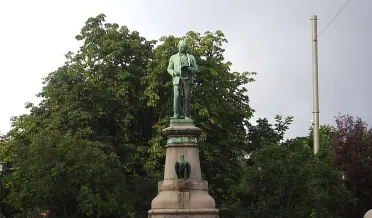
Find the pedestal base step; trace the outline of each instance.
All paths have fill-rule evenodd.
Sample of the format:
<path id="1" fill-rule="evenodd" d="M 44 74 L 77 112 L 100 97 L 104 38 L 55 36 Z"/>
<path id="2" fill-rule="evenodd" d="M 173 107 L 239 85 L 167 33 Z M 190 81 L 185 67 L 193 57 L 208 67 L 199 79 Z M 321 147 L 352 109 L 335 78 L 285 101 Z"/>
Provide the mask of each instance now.
<path id="1" fill-rule="evenodd" d="M 217 209 L 201 208 L 197 208 L 199 209 L 158 209 L 150 210 L 148 213 L 148 218 L 219 218 Z"/>

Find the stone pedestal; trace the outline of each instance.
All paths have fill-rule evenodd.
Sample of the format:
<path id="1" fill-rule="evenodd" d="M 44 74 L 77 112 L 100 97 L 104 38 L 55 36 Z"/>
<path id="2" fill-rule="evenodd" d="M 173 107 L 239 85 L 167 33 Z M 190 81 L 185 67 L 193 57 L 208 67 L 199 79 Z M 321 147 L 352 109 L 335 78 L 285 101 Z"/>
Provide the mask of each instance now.
<path id="1" fill-rule="evenodd" d="M 208 182 L 201 179 L 201 172 L 198 147 L 197 142 L 197 138 L 202 131 L 194 125 L 192 120 L 171 120 L 170 126 L 163 130 L 163 135 L 167 137 L 166 156 L 164 176 L 164 180 L 158 183 L 158 194 L 153 200 L 151 204 L 151 209 L 148 213 L 150 218 L 218 218 L 218 211 L 215 207 L 215 200 L 208 194 Z M 180 154 L 184 154 L 185 160 L 189 162 L 191 166 L 190 178 L 186 180 L 181 179 L 177 179 L 175 168 L 176 161 L 180 159 Z"/>
<path id="2" fill-rule="evenodd" d="M 363 218 L 372 218 L 372 209 L 368 211 L 367 212 L 364 216 Z"/>

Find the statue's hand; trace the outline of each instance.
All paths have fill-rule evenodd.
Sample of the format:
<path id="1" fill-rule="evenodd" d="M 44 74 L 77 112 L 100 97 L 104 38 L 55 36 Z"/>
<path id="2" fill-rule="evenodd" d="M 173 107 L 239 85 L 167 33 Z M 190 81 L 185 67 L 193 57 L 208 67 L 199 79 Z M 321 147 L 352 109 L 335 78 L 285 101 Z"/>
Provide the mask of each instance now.
<path id="1" fill-rule="evenodd" d="M 178 72 L 174 72 L 173 76 L 180 76 L 180 73 Z"/>

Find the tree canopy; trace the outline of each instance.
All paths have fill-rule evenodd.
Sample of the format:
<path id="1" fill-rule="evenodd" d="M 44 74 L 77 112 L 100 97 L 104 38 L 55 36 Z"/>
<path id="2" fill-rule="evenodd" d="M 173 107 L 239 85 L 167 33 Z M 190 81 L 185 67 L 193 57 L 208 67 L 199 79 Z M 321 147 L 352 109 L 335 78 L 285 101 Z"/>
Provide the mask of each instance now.
<path id="1" fill-rule="evenodd" d="M 121 166 L 116 155 L 112 153 L 106 153 L 102 151 L 99 144 L 69 136 L 65 136 L 56 131 L 40 131 L 32 140 L 32 144 L 19 144 L 15 146 L 17 156 L 15 165 L 16 169 L 6 180 L 6 185 L 10 190 L 8 197 L 9 203 L 19 210 L 24 217 L 29 216 L 29 212 L 41 210 L 50 210 L 62 217 L 100 217 L 104 215 L 108 217 L 112 215 L 122 216 L 130 213 L 124 208 L 129 208 L 131 202 L 130 198 L 123 199 L 122 196 L 129 196 L 126 178 L 122 172 Z"/>
<path id="2" fill-rule="evenodd" d="M 333 163 L 336 169 L 339 169 L 343 174 L 346 181 L 346 185 L 351 192 L 352 196 L 357 199 L 357 205 L 349 205 L 347 212 L 347 217 L 362 217 L 371 207 L 372 201 L 370 197 L 372 193 L 372 134 L 372 129 L 360 118 L 355 118 L 350 115 L 340 115 L 336 117 L 335 137 L 333 139 L 332 149 L 333 155 Z"/>

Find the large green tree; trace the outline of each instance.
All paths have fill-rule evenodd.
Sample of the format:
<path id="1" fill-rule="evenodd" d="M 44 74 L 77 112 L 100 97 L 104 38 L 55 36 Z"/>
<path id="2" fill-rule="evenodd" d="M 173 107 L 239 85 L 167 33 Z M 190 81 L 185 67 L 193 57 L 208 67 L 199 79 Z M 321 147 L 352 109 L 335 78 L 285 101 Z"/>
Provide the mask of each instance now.
<path id="1" fill-rule="evenodd" d="M 116 155 L 112 153 L 106 153 L 102 151 L 99 143 L 95 143 L 70 136 L 64 136 L 56 131 L 42 131 L 33 137 L 31 144 L 22 144 L 22 142 L 12 141 L 12 143 L 20 143 L 15 145 L 17 157 L 15 159 L 14 172 L 8 175 L 5 181 L 6 187 L 10 189 L 8 197 L 8 202 L 16 209 L 20 211 L 20 216 L 27 217 L 31 216 L 30 212 L 35 211 L 48 210 L 60 217 L 129 217 L 133 203 L 128 192 L 126 177 L 122 174 L 121 165 Z"/>
<path id="2" fill-rule="evenodd" d="M 38 95 L 42 100 L 38 107 L 31 104 L 26 105 L 31 110 L 31 114 L 14 118 L 12 136 L 23 137 L 24 139 L 42 129 L 55 129 L 71 135 L 76 135 L 92 141 L 99 141 L 108 149 L 119 155 L 129 172 L 140 172 L 143 155 L 152 133 L 152 123 L 153 117 L 152 108 L 147 107 L 143 99 L 143 90 L 147 86 L 140 81 L 147 73 L 146 67 L 153 54 L 154 41 L 148 41 L 136 31 L 130 32 L 127 27 L 105 22 L 105 16 L 101 14 L 94 18 L 89 18 L 76 39 L 83 42 L 78 52 L 68 52 L 65 64 L 57 70 L 49 74 L 44 80 L 44 87 Z"/>
<path id="3" fill-rule="evenodd" d="M 156 192 L 156 180 L 148 177 L 143 166 L 147 158 L 148 142 L 152 137 L 153 108 L 147 106 L 143 96 L 146 85 L 141 82 L 142 78 L 147 74 L 147 65 L 152 58 L 155 41 L 148 41 L 136 31 L 131 31 L 126 27 L 104 22 L 106 17 L 102 14 L 93 18 L 89 18 L 76 39 L 83 43 L 78 52 L 67 52 L 65 64 L 44 78 L 44 87 L 38 95 L 41 99 L 41 103 L 37 106 L 30 103 L 26 105 L 30 110 L 30 114 L 13 118 L 12 129 L 9 134 L 15 142 L 14 146 L 26 149 L 31 145 L 38 146 L 34 136 L 44 130 L 57 131 L 61 134 L 80 138 L 99 143 L 102 151 L 115 153 L 119 157 L 121 174 L 126 176 L 128 190 L 148 190 L 149 194 L 145 195 L 138 195 L 134 200 L 132 212 L 137 211 L 136 216 L 143 216 L 150 206 L 151 199 Z M 11 149 L 16 154 L 23 149 Z M 124 195 L 121 198 L 128 199 L 133 197 Z M 44 173 L 49 174 L 47 167 Z M 35 190 L 29 189 L 31 193 Z"/>

